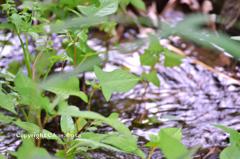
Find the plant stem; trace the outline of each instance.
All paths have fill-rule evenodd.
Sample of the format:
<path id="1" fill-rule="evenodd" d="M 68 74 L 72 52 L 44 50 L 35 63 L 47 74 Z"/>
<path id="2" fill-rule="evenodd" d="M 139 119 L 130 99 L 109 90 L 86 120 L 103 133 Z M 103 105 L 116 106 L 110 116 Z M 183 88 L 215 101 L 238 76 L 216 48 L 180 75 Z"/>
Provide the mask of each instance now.
<path id="1" fill-rule="evenodd" d="M 74 66 L 78 65 L 77 64 L 77 50 L 75 44 L 74 45 Z"/>
<path id="2" fill-rule="evenodd" d="M 27 35 L 26 38 L 26 45 L 25 47 L 22 38 L 21 40 L 20 34 L 21 33 L 17 32 L 17 35 L 19 39 L 21 44 L 21 49 L 22 47 L 24 55 L 24 59 L 27 69 L 28 75 L 31 79 L 32 75 L 31 66 L 31 62 L 30 55 L 28 49 L 28 44 Z"/>
<path id="3" fill-rule="evenodd" d="M 25 110 L 23 109 L 25 108 L 20 108 L 20 109 L 22 112 L 26 121 L 29 121 L 28 116 Z"/>
<path id="4" fill-rule="evenodd" d="M 41 110 L 39 110 L 37 117 L 38 126 L 39 126 L 41 130 L 40 133 L 42 133 L 43 127 L 41 119 Z M 41 139 L 40 136 L 38 140 L 37 138 L 37 147 L 40 147 L 41 145 Z"/>
<path id="5" fill-rule="evenodd" d="M 151 159 L 154 152 L 156 148 L 157 147 L 155 147 L 151 148 L 151 151 L 150 151 L 147 159 Z"/>
<path id="6" fill-rule="evenodd" d="M 88 103 L 87 108 L 89 112 L 91 109 L 91 104 L 94 93 L 95 93 L 95 91 L 94 87 L 92 91 L 91 91 Z"/>

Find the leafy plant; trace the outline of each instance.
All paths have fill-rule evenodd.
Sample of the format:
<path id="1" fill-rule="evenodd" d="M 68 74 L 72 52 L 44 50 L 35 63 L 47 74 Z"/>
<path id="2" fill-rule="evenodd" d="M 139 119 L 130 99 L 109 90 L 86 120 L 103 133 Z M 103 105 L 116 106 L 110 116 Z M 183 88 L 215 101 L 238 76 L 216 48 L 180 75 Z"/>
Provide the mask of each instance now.
<path id="1" fill-rule="evenodd" d="M 223 150 L 220 154 L 220 159 L 235 159 L 239 157 L 240 155 L 240 133 L 237 131 L 231 128 L 223 126 L 224 125 L 216 125 L 216 127 L 222 130 L 230 135 L 230 145 Z"/>
<path id="2" fill-rule="evenodd" d="M 23 54 L 23 58 L 24 64 L 17 65 L 13 64 L 8 70 L 12 73 L 1 72 L 0 95 L 0 107 L 6 110 L 8 115 L 0 112 L 0 122 L 9 124 L 13 124 L 25 130 L 26 134 L 19 135 L 22 139 L 22 144 L 16 152 L 11 153 L 19 159 L 26 158 L 32 159 L 39 158 L 53 158 L 42 146 L 43 139 L 52 140 L 59 145 L 55 157 L 73 159 L 77 154 L 86 155 L 89 151 L 101 148 L 121 152 L 134 154 L 145 159 L 145 154 L 138 148 L 136 136 L 132 135 L 131 131 L 120 121 L 118 115 L 114 113 L 107 117 L 91 111 L 91 100 L 95 90 L 100 89 L 103 93 L 106 100 L 109 101 L 113 93 L 122 93 L 127 92 L 134 88 L 140 82 L 147 81 L 157 86 L 161 86 L 155 67 L 160 61 L 161 56 L 165 57 L 165 66 L 175 66 L 180 64 L 181 58 L 160 45 L 158 37 L 154 36 L 150 36 L 149 41 L 149 46 L 139 58 L 143 68 L 148 66 L 149 70 L 139 75 L 134 74 L 122 68 L 110 72 L 106 72 L 101 68 L 102 60 L 99 52 L 93 49 L 88 45 L 89 33 L 93 28 L 97 28 L 108 33 L 113 31 L 118 21 L 113 21 L 110 16 L 115 13 L 120 12 L 126 13 L 126 8 L 129 4 L 142 11 L 146 8 L 143 0 L 81 0 L 77 1 L 71 0 L 59 0 L 59 3 L 52 3 L 25 1 L 18 7 L 13 0 L 8 0 L 2 6 L 3 11 L 7 14 L 7 23 L 0 24 L 0 28 L 7 29 L 16 34 L 20 42 Z M 176 150 L 176 155 L 184 155 L 189 151 L 181 144 L 179 139 L 172 136 L 173 130 L 166 130 L 161 131 L 159 138 L 155 147 L 159 146 L 170 159 L 176 157 L 169 154 L 168 145 L 164 138 L 178 145 L 179 151 Z M 59 53 L 55 48 L 50 36 L 54 33 L 61 37 L 64 42 L 61 47 L 63 51 Z M 72 95 L 82 100 L 86 110 L 81 110 L 76 106 L 69 104 L 69 99 Z M 58 132 L 51 132 L 46 125 L 52 123 L 60 126 L 60 134 L 54 134 Z M 89 81 L 84 80 L 80 82 L 79 78 L 84 79 L 87 72 L 95 72 L 96 78 Z M 104 133 L 98 133 L 98 128 L 105 125 L 110 126 L 114 130 Z M 29 46 L 29 42 L 33 42 L 36 46 L 33 53 L 30 52 Z M 55 72 L 55 64 L 61 64 L 62 66 L 60 73 Z M 73 70 L 64 73 L 64 64 L 69 65 Z M 85 89 L 80 89 L 80 85 L 88 84 L 90 93 Z M 42 41 L 41 45 L 37 41 Z M 53 123 L 59 120 L 59 123 Z"/>
<path id="3" fill-rule="evenodd" d="M 167 159 L 188 159 L 192 158 L 192 156 L 196 151 L 197 149 L 188 150 L 185 145 L 184 145 L 181 143 L 182 137 L 181 129 L 179 128 L 164 128 L 159 131 L 158 135 L 152 135 L 150 136 L 150 140 L 147 144 L 146 146 L 150 147 L 152 149 L 150 152 L 148 159 L 150 159 L 153 153 L 156 148 L 160 148 L 164 155 Z"/>

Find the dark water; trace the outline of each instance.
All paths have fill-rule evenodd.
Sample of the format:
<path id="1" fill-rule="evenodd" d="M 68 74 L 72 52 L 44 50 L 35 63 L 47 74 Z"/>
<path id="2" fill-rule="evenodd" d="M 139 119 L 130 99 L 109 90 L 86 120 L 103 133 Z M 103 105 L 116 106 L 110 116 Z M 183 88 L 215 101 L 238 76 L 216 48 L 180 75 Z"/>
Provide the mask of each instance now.
<path id="1" fill-rule="evenodd" d="M 203 148 L 219 147 L 226 146 L 227 142 L 227 136 L 212 125 L 217 124 L 221 124 L 240 130 L 239 112 L 240 108 L 240 86 L 229 81 L 207 70 L 203 67 L 192 63 L 192 58 L 185 58 L 179 67 L 169 68 L 165 68 L 159 64 L 157 67 L 158 75 L 161 81 L 161 88 L 146 84 L 139 84 L 130 92 L 123 94 L 114 94 L 110 103 L 105 103 L 97 109 L 102 109 L 108 112 L 113 111 L 120 113 L 123 122 L 127 124 L 133 131 L 133 133 L 139 136 L 141 140 L 140 145 L 144 145 L 150 134 L 156 134 L 162 127 L 181 127 L 183 130 L 183 143 L 190 147 L 199 145 Z M 109 55 L 109 61 L 104 68 L 107 70 L 112 70 L 118 67 L 119 65 L 127 67 L 134 73 L 138 74 L 149 68 L 141 68 L 139 61 L 139 52 L 143 52 L 143 48 L 133 53 L 123 53 L 117 48 L 112 48 Z M 10 125 L 0 125 L 0 153 L 13 150 L 20 144 L 20 140 L 12 136 L 20 130 Z M 15 42 L 14 46 L 8 47 L 8 52 L 6 51 L 0 55 L 0 65 L 3 69 L 11 60 L 18 60 L 22 58 L 20 50 Z M 100 151 L 92 154 L 93 158 L 100 158 L 104 159 L 117 158 L 136 158 L 133 156 L 127 156 L 120 154 L 112 153 L 108 151 Z M 99 51 L 104 50 L 97 39 L 90 41 L 90 45 L 94 45 L 94 48 Z M 159 153 L 156 153 L 154 158 L 160 158 Z M 96 97 L 95 101 L 99 101 Z M 224 68 L 219 66 L 217 68 Z"/>

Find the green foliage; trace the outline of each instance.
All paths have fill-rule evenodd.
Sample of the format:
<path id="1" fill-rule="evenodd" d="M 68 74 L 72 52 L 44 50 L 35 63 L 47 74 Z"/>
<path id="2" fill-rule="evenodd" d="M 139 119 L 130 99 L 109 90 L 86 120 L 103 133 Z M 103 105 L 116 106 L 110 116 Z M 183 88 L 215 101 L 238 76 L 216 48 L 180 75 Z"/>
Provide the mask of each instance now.
<path id="1" fill-rule="evenodd" d="M 60 126 L 61 124 L 61 129 L 64 134 L 69 134 L 67 133 L 74 134 L 75 134 L 76 130 L 74 123 L 74 122 L 71 116 L 66 115 L 62 115 L 61 117 Z"/>
<path id="2" fill-rule="evenodd" d="M 0 154 L 0 159 L 6 159 L 5 156 L 4 156 Z"/>
<path id="3" fill-rule="evenodd" d="M 16 113 L 15 108 L 15 104 L 14 99 L 15 101 L 14 97 L 13 97 L 10 95 L 4 94 L 0 89 L 0 107 L 1 107 L 13 113 Z"/>
<path id="4" fill-rule="evenodd" d="M 102 148 L 120 152 L 130 153 L 145 159 L 145 154 L 139 149 L 137 137 L 132 134 L 128 127 L 123 124 L 119 119 L 118 114 L 114 113 L 107 117 L 91 111 L 81 111 L 78 107 L 68 104 L 70 96 L 76 96 L 83 100 L 82 107 L 88 108 L 95 90 L 101 89 L 106 100 L 108 101 L 113 93 L 122 93 L 130 91 L 141 79 L 150 82 L 156 86 L 160 86 L 160 82 L 155 67 L 159 62 L 161 56 L 165 57 L 165 66 L 175 66 L 181 63 L 180 57 L 170 52 L 159 43 L 159 38 L 152 35 L 149 39 L 149 46 L 140 57 L 140 61 L 143 67 L 150 66 L 150 70 L 142 73 L 139 77 L 124 69 L 120 68 L 110 72 L 104 72 L 100 62 L 107 60 L 102 58 L 103 52 L 99 52 L 88 45 L 89 35 L 89 31 L 96 29 L 106 32 L 108 38 L 112 37 L 116 32 L 115 28 L 118 24 L 118 20 L 112 20 L 112 15 L 119 12 L 126 13 L 126 9 L 129 4 L 141 11 L 147 10 L 143 0 L 60 0 L 56 3 L 37 1 L 24 1 L 20 6 L 16 6 L 14 0 L 7 0 L 6 4 L 2 5 L 2 9 L 7 15 L 7 22 L 0 25 L 0 29 L 9 29 L 18 36 L 24 56 L 24 62 L 9 64 L 9 70 L 12 74 L 0 75 L 4 80 L 3 84 L 8 85 L 10 90 L 5 90 L 1 87 L 0 96 L 0 107 L 11 112 L 12 117 L 0 112 L 0 122 L 10 124 L 14 124 L 25 131 L 23 135 L 29 135 L 27 140 L 22 136 L 22 144 L 17 152 L 13 153 L 17 158 L 21 159 L 52 158 L 45 149 L 36 146 L 42 146 L 41 142 L 42 138 L 56 142 L 63 147 L 55 155 L 62 158 L 73 159 L 77 155 L 84 155 L 91 150 Z M 181 134 L 179 129 L 165 129 L 160 131 L 159 135 L 153 138 L 148 146 L 158 147 L 162 150 L 166 157 L 171 159 L 188 158 L 190 152 L 181 142 Z M 63 53 L 56 50 L 50 37 L 53 32 L 59 36 L 63 37 L 64 41 L 62 45 Z M 60 125 L 61 133 L 65 135 L 61 138 L 52 132 L 48 131 L 46 125 L 53 122 L 57 125 Z M 53 74 L 56 63 L 72 66 L 72 71 L 64 72 L 63 67 L 61 73 Z M 113 129 L 111 131 L 103 133 L 98 133 L 98 128 L 106 124 Z M 97 79 L 92 79 L 88 83 L 85 79 L 85 74 L 89 72 L 95 73 Z M 35 54 L 31 54 L 28 45 L 29 42 L 36 44 Z M 27 71 L 27 76 L 22 71 L 22 67 L 26 67 Z M 82 79 L 81 84 L 85 87 L 80 90 L 80 77 Z M 57 119 L 61 119 L 59 123 L 55 123 Z M 39 45 L 38 41 L 44 42 Z M 93 92 L 88 92 L 88 90 L 93 90 Z"/>
<path id="5" fill-rule="evenodd" d="M 62 141 L 56 134 L 52 133 L 49 131 L 45 129 L 40 128 L 39 126 L 33 123 L 29 122 L 25 122 L 18 120 L 13 123 L 24 130 L 26 130 L 29 134 L 29 135 L 30 137 L 27 138 L 33 138 L 35 137 L 34 136 L 30 136 L 30 135 L 36 135 L 35 139 L 36 138 L 38 137 L 41 138 L 42 138 L 54 140 L 59 141 L 57 142 L 62 143 Z M 43 136 L 40 136 L 41 135 Z"/>
<path id="6" fill-rule="evenodd" d="M 97 26 L 97 25 L 105 23 L 108 20 L 104 17 L 90 16 L 92 17 L 78 17 L 70 19 L 64 21 L 60 21 L 54 22 L 51 24 L 50 25 L 50 29 L 52 33 L 59 33 L 64 32 L 64 31 L 69 29 L 69 30 L 73 29 L 77 30 L 76 29 L 87 27 L 93 26 Z"/>
<path id="7" fill-rule="evenodd" d="M 157 62 L 159 62 L 160 55 L 163 51 L 163 47 L 161 46 L 159 41 L 157 37 L 155 36 L 150 36 L 150 43 L 148 49 L 145 50 L 144 55 L 143 53 L 140 57 L 141 64 L 144 66 L 149 66 L 153 67 Z"/>
<path id="8" fill-rule="evenodd" d="M 35 109 L 44 109 L 48 112 L 51 112 L 52 110 L 48 98 L 44 97 L 41 95 L 41 91 L 37 85 L 37 84 L 27 77 L 21 72 L 18 72 L 14 81 L 15 85 L 15 89 L 18 93 L 20 97 L 19 102 L 19 104 L 28 105 Z"/>
<path id="9" fill-rule="evenodd" d="M 222 130 L 230 135 L 230 146 L 226 147 L 221 153 L 220 155 L 220 159 L 235 159 L 239 157 L 240 155 L 240 133 L 237 131 L 233 129 L 220 125 L 216 125 L 216 127 L 222 129 Z"/>
<path id="10" fill-rule="evenodd" d="M 109 15 L 110 15 L 116 12 L 118 8 L 118 5 L 119 1 L 117 0 L 99 0 L 100 4 L 101 5 L 97 6 L 94 4 L 90 6 L 83 6 L 79 5 L 78 8 L 81 12 L 83 14 L 87 16 L 94 16 L 103 17 Z"/>
<path id="11" fill-rule="evenodd" d="M 195 151 L 188 150 L 185 145 L 184 145 L 181 143 L 182 137 L 181 129 L 177 128 L 162 128 L 156 137 L 155 135 L 151 135 L 150 138 L 150 142 L 146 145 L 153 148 L 159 147 L 157 148 L 160 148 L 164 155 L 167 159 L 190 159 L 194 152 Z"/>
<path id="12" fill-rule="evenodd" d="M 46 159 L 50 159 L 52 158 L 45 149 L 41 148 L 35 147 L 34 143 L 29 139 L 25 139 L 20 147 L 16 153 L 13 154 L 19 159 L 38 159 L 42 158 Z"/>
<path id="13" fill-rule="evenodd" d="M 115 70 L 111 72 L 106 72 L 102 71 L 99 67 L 95 67 L 94 71 L 98 79 L 102 90 L 105 98 L 108 101 L 113 93 L 116 92 L 126 92 L 130 90 L 138 83 L 139 79 L 137 76 L 131 74 L 124 70 Z"/>
<path id="14" fill-rule="evenodd" d="M 218 31 L 218 36 L 214 33 L 204 29 L 202 29 L 202 25 L 207 24 L 208 24 L 210 18 L 206 15 L 202 15 L 198 14 L 196 15 L 192 15 L 187 17 L 182 21 L 176 25 L 175 26 L 171 26 L 168 24 L 163 24 L 162 28 L 162 32 L 164 36 L 176 34 L 184 37 L 197 43 L 209 48 L 216 49 L 219 47 L 223 48 L 224 50 L 232 55 L 236 58 L 240 58 L 239 49 L 240 49 L 239 44 L 235 41 L 231 40 L 226 34 L 219 32 Z M 188 33 L 192 32 L 191 33 L 191 34 Z"/>
<path id="15" fill-rule="evenodd" d="M 164 66 L 169 67 L 179 66 L 182 62 L 182 58 L 183 58 L 182 56 L 175 53 L 168 51 L 170 50 L 164 49 L 164 58 L 165 56 L 164 62 Z"/>
<path id="16" fill-rule="evenodd" d="M 145 3 L 141 0 L 130 0 L 130 3 L 137 9 L 142 10 L 146 10 L 146 8 Z"/>
<path id="17" fill-rule="evenodd" d="M 47 90 L 56 94 L 60 96 L 65 99 L 66 99 L 71 95 L 80 97 L 83 101 L 88 102 L 88 98 L 86 94 L 83 92 L 79 90 L 80 85 L 79 84 L 79 80 L 75 77 L 71 77 L 67 79 L 55 80 L 57 81 L 47 83 L 43 85 L 43 89 Z"/>
<path id="18" fill-rule="evenodd" d="M 12 117 L 8 116 L 4 115 L 6 114 L 0 113 L 0 122 L 6 124 L 12 123 L 11 122 L 15 119 Z"/>
<path id="19" fill-rule="evenodd" d="M 125 9 L 127 5 L 131 4 L 132 5 L 137 9 L 142 10 L 146 10 L 146 8 L 145 4 L 143 0 L 120 0 L 120 6 Z"/>
<path id="20" fill-rule="evenodd" d="M 154 70 L 149 73 L 143 73 L 142 76 L 143 79 L 148 81 L 155 85 L 155 86 L 159 87 L 160 85 L 160 81 L 157 75 L 157 72 Z"/>

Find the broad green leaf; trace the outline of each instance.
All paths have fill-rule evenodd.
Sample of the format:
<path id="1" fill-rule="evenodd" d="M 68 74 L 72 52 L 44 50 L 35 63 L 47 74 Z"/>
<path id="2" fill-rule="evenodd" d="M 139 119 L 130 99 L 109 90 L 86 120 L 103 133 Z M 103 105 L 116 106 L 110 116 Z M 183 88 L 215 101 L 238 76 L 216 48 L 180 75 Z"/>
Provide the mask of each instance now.
<path id="1" fill-rule="evenodd" d="M 93 54 L 97 55 L 94 50 L 89 47 L 87 43 L 88 42 L 78 42 L 80 43 L 72 44 L 72 45 L 67 47 L 66 50 L 67 54 L 71 59 L 71 60 L 74 65 L 77 64 L 77 65 L 81 63 L 84 59 L 90 55 L 95 55 Z M 74 63 L 74 59 L 75 61 L 77 63 Z"/>
<path id="2" fill-rule="evenodd" d="M 51 159 L 51 157 L 45 149 L 41 148 L 35 147 L 35 143 L 34 145 L 33 140 L 29 139 L 24 139 L 22 144 L 19 148 L 17 152 L 13 154 L 18 158 L 16 159 Z"/>
<path id="3" fill-rule="evenodd" d="M 120 0 L 120 6 L 125 9 L 130 2 L 130 0 Z"/>
<path id="4" fill-rule="evenodd" d="M 78 4 L 80 4 L 78 3 L 82 1 L 80 0 L 61 0 L 57 3 L 59 3 L 64 6 L 74 7 Z"/>
<path id="5" fill-rule="evenodd" d="M 80 111 L 77 107 L 73 106 L 62 105 L 59 109 L 58 113 L 60 114 L 58 115 L 68 115 L 74 117 L 80 117 L 86 119 L 99 120 L 111 126 L 117 130 L 117 131 L 127 135 L 131 135 L 131 133 L 129 129 L 117 118 L 116 114 L 113 114 L 111 115 L 107 118 L 97 113 L 89 111 Z"/>
<path id="6" fill-rule="evenodd" d="M 86 58 L 72 71 L 65 73 L 54 75 L 51 76 L 47 79 L 42 81 L 40 85 L 43 88 L 51 85 L 55 83 L 55 81 L 58 81 L 59 83 L 63 83 L 71 78 L 75 76 L 75 77 L 84 72 L 91 71 L 93 70 L 94 66 L 99 65 L 101 63 L 101 59 L 95 54 L 91 54 L 93 55 L 86 56 Z"/>
<path id="7" fill-rule="evenodd" d="M 107 144 L 102 143 L 98 141 L 92 139 L 92 138 L 87 139 L 81 138 L 79 138 L 75 140 L 74 143 L 73 148 L 72 146 L 69 150 L 69 152 L 76 148 L 84 146 L 84 147 L 88 147 L 92 149 L 104 148 L 110 150 L 120 152 L 122 151 L 114 147 Z"/>
<path id="8" fill-rule="evenodd" d="M 74 106 L 62 105 L 59 109 L 58 111 L 59 115 L 68 115 L 74 117 L 80 117 L 88 119 L 99 120 L 104 120 L 104 117 L 97 113 L 88 111 L 80 111 L 78 107 Z"/>
<path id="9" fill-rule="evenodd" d="M 42 88 L 49 91 L 61 96 L 62 97 L 65 99 L 67 98 L 71 95 L 80 97 L 83 101 L 88 102 L 88 99 L 87 95 L 83 92 L 79 90 L 80 85 L 79 84 L 79 79 L 78 81 L 77 77 L 69 77 L 71 78 L 63 79 L 61 78 L 52 80 L 42 85 Z"/>
<path id="10" fill-rule="evenodd" d="M 71 133 L 69 134 L 74 134 L 76 130 L 74 122 L 71 116 L 66 115 L 62 115 L 61 118 L 60 123 L 62 132 L 65 134 Z"/>
<path id="11" fill-rule="evenodd" d="M 15 99 L 10 95 L 8 95 L 4 94 L 0 89 L 0 107 L 1 107 L 11 112 L 16 114 L 15 107 L 15 102 L 14 104 Z"/>
<path id="12" fill-rule="evenodd" d="M 12 62 L 8 64 L 8 70 L 7 68 L 8 72 L 9 72 L 15 75 L 15 73 L 16 75 L 19 70 L 22 64 L 18 61 L 12 61 Z"/>
<path id="13" fill-rule="evenodd" d="M 104 96 L 107 101 L 109 101 L 110 97 L 111 97 L 112 93 L 117 92 L 122 92 L 120 93 L 127 92 L 133 88 L 138 82 L 139 81 L 139 77 L 135 76 L 136 75 L 131 74 L 127 71 L 119 69 L 111 72 L 106 72 L 102 71 L 99 67 L 95 67 L 94 70 L 95 73 L 98 79 L 103 92 Z"/>
<path id="14" fill-rule="evenodd" d="M 152 71 L 149 73 L 143 73 L 142 75 L 143 79 L 144 79 L 150 82 L 156 86 L 159 87 L 160 85 L 160 81 L 157 75 L 157 72 L 156 71 Z"/>
<path id="15" fill-rule="evenodd" d="M 0 113 L 0 122 L 6 124 L 11 123 L 15 118 L 9 116 L 2 113 Z"/>
<path id="16" fill-rule="evenodd" d="M 6 157 L 5 156 L 0 154 L 0 159 L 6 159 Z"/>
<path id="17" fill-rule="evenodd" d="M 220 159 L 238 159 L 240 155 L 240 147 L 234 146 L 230 146 L 226 148 L 220 153 Z"/>
<path id="18" fill-rule="evenodd" d="M 27 131 L 29 134 L 26 135 L 32 135 L 31 138 L 37 137 L 37 135 L 42 138 L 56 140 L 60 143 L 62 143 L 62 141 L 56 134 L 52 133 L 49 131 L 45 129 L 42 129 L 37 125 L 33 123 L 20 121 L 21 120 L 18 120 L 13 123 L 15 124 L 19 127 Z"/>
<path id="19" fill-rule="evenodd" d="M 140 55 L 140 57 L 141 65 L 146 66 L 154 66 L 159 60 L 159 54 L 157 54 L 153 52 L 150 51 L 152 50 L 145 50 L 144 54 Z"/>
<path id="20" fill-rule="evenodd" d="M 83 118 L 79 117 L 76 121 L 75 123 L 77 131 L 78 132 L 82 130 L 87 123 L 87 121 Z"/>
<path id="21" fill-rule="evenodd" d="M 132 0 L 130 1 L 133 6 L 137 9 L 142 10 L 146 10 L 146 8 L 145 4 L 143 0 Z"/>
<path id="22" fill-rule="evenodd" d="M 27 15 L 22 15 L 15 13 L 14 13 L 10 16 L 10 20 L 12 24 L 13 23 L 18 31 L 19 32 L 26 32 L 30 29 L 31 25 L 30 24 L 27 20 L 28 20 L 30 19 L 25 16 Z"/>
<path id="23" fill-rule="evenodd" d="M 101 143 L 106 144 L 111 146 L 115 149 L 117 148 L 118 151 L 123 151 L 123 152 L 135 154 L 143 158 L 145 157 L 144 153 L 138 148 L 137 143 L 137 139 L 132 136 L 128 136 L 116 133 L 103 134 L 89 133 L 83 133 L 82 135 L 81 133 L 80 139 L 87 139 L 95 141 Z"/>
<path id="24" fill-rule="evenodd" d="M 182 136 L 181 129 L 177 128 L 162 128 L 157 136 L 153 135 L 150 136 L 150 142 L 146 144 L 148 145 L 146 146 L 153 147 L 159 147 L 167 159 L 190 159 L 193 154 L 194 154 L 196 150 L 191 150 L 189 151 L 181 142 Z"/>
<path id="25" fill-rule="evenodd" d="M 38 78 L 48 72 L 51 67 L 52 67 L 54 63 L 52 62 L 51 61 L 52 57 L 56 56 L 55 55 L 55 52 L 53 51 L 47 50 L 43 53 L 41 53 L 38 55 L 37 56 L 35 60 L 36 61 L 34 65 L 35 65 L 36 73 L 35 71 L 35 76 L 39 77 Z"/>
<path id="26" fill-rule="evenodd" d="M 144 54 L 140 55 L 140 60 L 142 65 L 146 66 L 150 66 L 153 67 L 159 60 L 161 52 L 162 54 L 163 48 L 160 44 L 159 40 L 155 35 L 154 37 L 153 35 L 149 37 L 150 43 L 148 49 L 145 50 Z"/>
<path id="27" fill-rule="evenodd" d="M 171 52 L 170 51 L 165 49 L 164 53 L 165 57 L 164 62 L 164 66 L 170 67 L 179 66 L 182 62 L 182 58 L 183 58 L 182 56 L 175 53 Z"/>
<path id="28" fill-rule="evenodd" d="M 161 130 L 159 134 L 159 136 L 161 132 L 163 132 L 169 135 L 174 138 L 180 142 L 181 142 L 182 138 L 181 128 L 180 130 L 180 128 L 165 128 Z"/>
<path id="29" fill-rule="evenodd" d="M 190 156 L 184 157 L 189 153 L 187 148 L 174 136 L 172 136 L 169 134 L 163 131 L 161 131 L 159 135 L 160 135 L 160 139 L 159 148 L 160 148 L 164 155 L 167 159 L 190 159 Z"/>
<path id="30" fill-rule="evenodd" d="M 82 17 L 74 18 L 63 21 L 58 21 L 54 23 L 50 24 L 50 28 L 51 32 L 62 32 L 66 30 L 67 29 L 77 29 L 85 27 L 94 26 L 105 23 L 108 20 L 104 17 L 93 16 L 89 17 Z"/>
<path id="31" fill-rule="evenodd" d="M 99 0 L 100 4 L 100 6 L 98 7 L 94 5 L 88 6 L 78 6 L 78 8 L 84 15 L 91 16 L 97 16 L 102 17 L 115 13 L 117 11 L 119 2 L 118 0 Z"/>
<path id="32" fill-rule="evenodd" d="M 28 105 L 36 109 L 44 109 L 48 112 L 52 112 L 52 108 L 48 98 L 42 96 L 40 90 L 37 85 L 36 83 L 35 83 L 21 72 L 18 72 L 14 81 L 15 85 L 15 90 L 19 93 L 20 97 L 20 104 Z"/>

